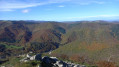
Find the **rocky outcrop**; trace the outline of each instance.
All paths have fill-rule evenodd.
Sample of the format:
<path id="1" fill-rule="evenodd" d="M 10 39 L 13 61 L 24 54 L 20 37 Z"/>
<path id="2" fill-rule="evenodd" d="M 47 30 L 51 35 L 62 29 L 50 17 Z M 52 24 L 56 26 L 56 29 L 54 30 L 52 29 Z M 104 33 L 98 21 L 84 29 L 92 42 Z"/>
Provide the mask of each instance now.
<path id="1" fill-rule="evenodd" d="M 38 66 L 41 67 L 87 67 L 85 65 L 81 65 L 69 62 L 59 60 L 55 57 L 50 57 L 46 56 L 42 57 L 41 54 L 39 54 L 31 56 L 28 54 L 27 54 L 25 58 L 19 61 L 24 62 L 26 62 L 34 60 L 41 61 L 41 65 Z"/>
<path id="2" fill-rule="evenodd" d="M 35 60 L 40 61 L 42 60 L 42 58 L 41 54 L 38 54 L 34 56 L 35 58 Z"/>
<path id="3" fill-rule="evenodd" d="M 59 60 L 55 57 L 48 57 L 46 56 L 42 58 L 42 61 L 41 66 L 38 67 L 87 67 L 85 65 L 81 65 L 69 62 L 67 62 Z"/>

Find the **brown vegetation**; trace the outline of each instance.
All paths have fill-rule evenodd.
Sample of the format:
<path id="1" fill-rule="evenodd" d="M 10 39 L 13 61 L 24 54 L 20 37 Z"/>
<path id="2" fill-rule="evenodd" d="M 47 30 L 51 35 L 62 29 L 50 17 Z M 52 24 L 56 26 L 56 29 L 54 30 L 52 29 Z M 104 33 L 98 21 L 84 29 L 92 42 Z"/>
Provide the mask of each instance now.
<path id="1" fill-rule="evenodd" d="M 63 54 L 62 53 L 59 57 L 64 60 L 68 60 L 69 58 L 67 55 Z"/>
<path id="2" fill-rule="evenodd" d="M 72 55 L 70 58 L 71 61 L 76 62 L 83 64 L 85 62 L 85 58 L 78 55 Z"/>
<path id="3" fill-rule="evenodd" d="M 116 67 L 115 64 L 116 63 L 105 61 L 99 61 L 98 63 L 97 61 L 97 66 L 100 67 Z"/>

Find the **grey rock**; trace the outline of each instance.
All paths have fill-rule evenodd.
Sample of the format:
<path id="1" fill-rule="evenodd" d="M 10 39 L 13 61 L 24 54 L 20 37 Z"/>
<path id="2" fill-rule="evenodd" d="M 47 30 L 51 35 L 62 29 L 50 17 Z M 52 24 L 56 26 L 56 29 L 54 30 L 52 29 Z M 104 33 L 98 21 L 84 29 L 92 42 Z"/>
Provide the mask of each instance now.
<path id="1" fill-rule="evenodd" d="M 74 65 L 74 67 L 80 67 L 80 65 Z"/>
<path id="2" fill-rule="evenodd" d="M 62 61 L 56 61 L 56 64 L 55 62 L 54 67 L 56 66 L 59 67 L 67 67 L 67 64 Z"/>
<path id="3" fill-rule="evenodd" d="M 30 60 L 35 60 L 36 55 L 32 56 L 31 55 Z"/>
<path id="4" fill-rule="evenodd" d="M 35 57 L 35 60 L 41 61 L 42 59 L 42 58 L 41 54 L 37 54 Z"/>
<path id="5" fill-rule="evenodd" d="M 30 61 L 30 58 L 26 58 L 28 57 L 21 59 L 20 62 L 26 62 Z"/>
<path id="6" fill-rule="evenodd" d="M 42 58 L 42 61 L 46 63 L 56 63 L 57 59 L 54 59 L 46 56 Z"/>
<path id="7" fill-rule="evenodd" d="M 32 57 L 28 54 L 25 56 L 28 58 Z"/>
<path id="8" fill-rule="evenodd" d="M 81 65 L 80 67 L 87 67 L 85 65 Z"/>

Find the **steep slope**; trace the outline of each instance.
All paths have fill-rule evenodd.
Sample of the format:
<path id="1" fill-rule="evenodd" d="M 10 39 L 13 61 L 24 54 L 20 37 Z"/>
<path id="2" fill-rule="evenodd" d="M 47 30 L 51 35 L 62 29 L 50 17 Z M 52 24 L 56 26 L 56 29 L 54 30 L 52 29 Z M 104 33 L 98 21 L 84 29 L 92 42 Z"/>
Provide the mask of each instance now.
<path id="1" fill-rule="evenodd" d="M 45 52 L 56 49 L 57 48 L 58 48 L 62 39 L 62 37 L 61 39 L 62 34 L 65 34 L 65 31 L 63 23 L 57 23 L 51 22 L 53 23 L 40 23 L 36 25 L 37 24 L 34 24 L 34 28 L 32 28 L 32 37 L 30 41 L 28 42 L 31 44 L 27 45 L 28 47 L 29 45 L 32 46 L 33 46 L 34 43 L 35 45 L 33 50 L 34 52 L 34 49 L 36 50 L 35 51 L 40 52 Z M 39 48 L 37 50 L 35 48 L 38 47 L 39 45 Z M 27 48 L 29 49 L 32 47 Z M 32 24 L 31 26 L 33 26 Z M 43 45 L 44 43 L 44 47 Z"/>
<path id="2" fill-rule="evenodd" d="M 33 34 L 29 31 L 29 29 L 23 25 L 22 23 L 14 23 L 12 22 L 12 24 L 3 28 L 3 29 L 1 29 L 1 31 L 0 31 L 0 40 L 1 42 L 9 42 L 9 43 L 14 43 L 17 42 L 18 44 L 21 41 L 22 43 L 28 42 L 30 39 L 32 34 Z M 5 23 L 5 22 L 4 22 Z M 1 24 L 0 24 L 1 25 Z M 6 25 L 7 25 L 7 24 Z M 2 26 L 1 26 L 2 27 Z"/>
<path id="3" fill-rule="evenodd" d="M 24 47 L 23 48 L 23 50 L 27 51 L 30 52 L 28 51 L 41 52 L 45 52 L 56 49 L 57 48 L 58 48 L 62 39 L 61 40 L 61 35 L 65 33 L 65 29 L 63 27 L 65 26 L 64 23 L 58 23 L 54 22 L 50 23 L 52 22 L 42 23 L 31 22 L 23 21 L 1 21 L 0 24 L 1 22 L 0 26 L 1 24 L 0 39 L 0 43 L 7 45 L 20 46 Z M 8 26 L 7 23 L 10 23 Z M 4 26 L 3 24 L 4 22 Z"/>

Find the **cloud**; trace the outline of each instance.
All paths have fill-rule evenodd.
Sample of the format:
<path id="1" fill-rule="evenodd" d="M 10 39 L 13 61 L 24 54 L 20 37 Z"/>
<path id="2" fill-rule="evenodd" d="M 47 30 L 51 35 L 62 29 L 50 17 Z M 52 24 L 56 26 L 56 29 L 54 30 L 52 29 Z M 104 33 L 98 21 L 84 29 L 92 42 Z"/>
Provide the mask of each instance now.
<path id="1" fill-rule="evenodd" d="M 40 5 L 44 5 L 46 3 L 37 3 L 25 2 L 13 1 L 9 2 L 11 1 L 0 1 L 0 11 L 12 11 L 16 9 L 26 8 L 31 7 L 39 6 Z"/>
<path id="2" fill-rule="evenodd" d="M 64 5 L 60 5 L 57 7 L 66 7 Z"/>
<path id="3" fill-rule="evenodd" d="M 66 19 L 75 20 L 107 20 L 118 19 L 119 17 L 119 15 L 98 15 L 96 16 L 89 16 L 77 17 L 72 17 Z"/>
<path id="4" fill-rule="evenodd" d="M 27 9 L 23 10 L 22 9 L 22 13 L 28 13 L 30 11 Z"/>
<path id="5" fill-rule="evenodd" d="M 44 5 L 58 3 L 65 3 L 63 2 L 67 3 L 72 4 L 70 3 L 76 4 L 76 3 L 80 5 L 86 5 L 94 3 L 98 4 L 102 4 L 105 2 L 94 0 L 0 0 L 0 11 L 13 11 L 17 9 L 19 9 L 33 7 Z M 65 7 L 62 5 L 58 6 L 61 7 Z"/>
<path id="6" fill-rule="evenodd" d="M 96 4 L 104 4 L 106 2 L 95 0 L 75 0 L 73 1 L 72 2 L 72 3 L 81 5 L 85 5 Z"/>
<path id="7" fill-rule="evenodd" d="M 13 11 L 15 10 L 9 9 L 0 9 L 0 11 Z"/>
<path id="8" fill-rule="evenodd" d="M 73 0 L 47 0 L 48 3 L 58 3 L 69 2 Z"/>
<path id="9" fill-rule="evenodd" d="M 98 1 L 92 1 L 92 3 L 100 4 L 104 4 L 106 2 Z"/>

